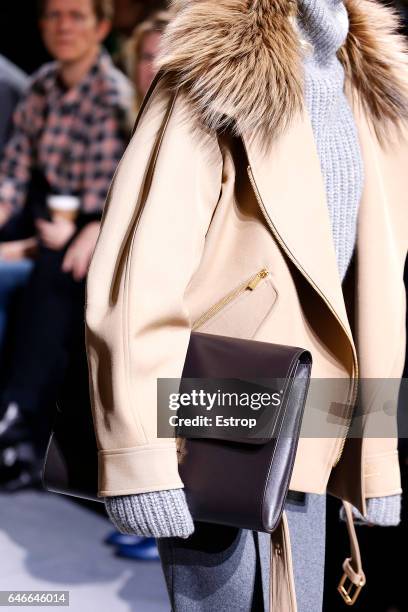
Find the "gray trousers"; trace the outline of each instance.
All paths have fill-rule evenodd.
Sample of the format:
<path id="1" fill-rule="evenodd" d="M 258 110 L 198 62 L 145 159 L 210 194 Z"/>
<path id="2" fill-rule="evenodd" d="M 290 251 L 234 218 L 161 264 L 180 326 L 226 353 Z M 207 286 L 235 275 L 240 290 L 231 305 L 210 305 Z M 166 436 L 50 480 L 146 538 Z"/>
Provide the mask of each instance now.
<path id="1" fill-rule="evenodd" d="M 165 538 L 157 540 L 162 566 L 171 603 L 172 612 L 264 612 L 269 612 L 270 538 L 268 534 L 196 522 L 196 531 L 188 539 L 174 538 Z M 307 494 L 304 504 L 287 500 L 286 505 L 291 541 L 298 612 L 321 612 L 323 603 L 326 504 L 324 495 Z"/>

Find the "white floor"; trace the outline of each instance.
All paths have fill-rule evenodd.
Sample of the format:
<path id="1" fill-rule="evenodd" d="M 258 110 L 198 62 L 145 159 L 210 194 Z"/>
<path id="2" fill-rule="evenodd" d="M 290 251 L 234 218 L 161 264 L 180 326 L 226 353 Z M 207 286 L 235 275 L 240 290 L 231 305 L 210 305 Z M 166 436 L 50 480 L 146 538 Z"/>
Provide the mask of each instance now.
<path id="1" fill-rule="evenodd" d="M 68 609 L 73 612 L 169 612 L 169 605 L 159 562 L 137 562 L 116 558 L 111 548 L 103 543 L 103 539 L 111 529 L 111 523 L 106 519 L 60 495 L 32 491 L 0 496 L 0 590 L 68 590 L 70 594 L 70 608 L 38 606 L 34 610 Z"/>

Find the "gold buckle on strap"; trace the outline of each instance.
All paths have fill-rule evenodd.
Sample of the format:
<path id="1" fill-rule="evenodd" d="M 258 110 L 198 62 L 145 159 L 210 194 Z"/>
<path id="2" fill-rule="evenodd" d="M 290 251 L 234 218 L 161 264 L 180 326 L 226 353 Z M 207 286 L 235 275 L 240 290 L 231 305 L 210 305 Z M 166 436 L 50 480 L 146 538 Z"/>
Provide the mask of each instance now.
<path id="1" fill-rule="evenodd" d="M 358 585 L 352 582 L 346 572 L 345 572 L 342 577 L 337 588 L 345 603 L 350 606 L 354 604 L 359 595 L 362 588 L 365 584 L 365 579 L 361 578 Z M 346 586 L 347 579 L 350 584 Z"/>

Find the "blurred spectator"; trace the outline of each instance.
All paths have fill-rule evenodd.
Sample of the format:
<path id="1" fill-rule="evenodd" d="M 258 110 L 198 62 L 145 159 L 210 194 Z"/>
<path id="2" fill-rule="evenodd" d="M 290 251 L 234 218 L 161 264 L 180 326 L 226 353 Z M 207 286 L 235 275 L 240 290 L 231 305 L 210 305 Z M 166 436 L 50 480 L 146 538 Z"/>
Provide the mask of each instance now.
<path id="1" fill-rule="evenodd" d="M 17 103 L 28 85 L 28 79 L 26 74 L 0 54 L 0 158 L 1 158 L 4 146 L 10 133 L 11 126 L 12 114 Z"/>
<path id="2" fill-rule="evenodd" d="M 38 481 L 41 458 L 49 429 L 47 407 L 53 406 L 68 361 L 71 342 L 77 331 L 83 327 L 85 277 L 98 233 L 102 210 L 110 182 L 128 139 L 128 116 L 133 96 L 131 84 L 114 66 L 101 44 L 110 29 L 112 10 L 111 0 L 44 0 L 40 5 L 40 25 L 45 44 L 56 61 L 46 65 L 33 76 L 29 89 L 16 110 L 13 131 L 0 168 L 0 259 L 0 295 L 10 290 L 10 277 L 15 266 L 32 259 L 32 265 L 18 310 L 7 373 L 7 381 L 2 391 L 0 407 L 0 460 L 3 489 L 14 490 Z M 80 211 L 49 212 L 50 195 L 65 195 L 64 202 L 78 202 Z"/>
<path id="3" fill-rule="evenodd" d="M 162 34 L 170 20 L 172 15 L 170 11 L 159 11 L 152 14 L 149 18 L 138 25 L 133 31 L 132 35 L 123 48 L 122 54 L 124 67 L 128 75 L 132 80 L 135 86 L 135 112 L 136 114 L 150 85 L 155 75 L 155 71 L 154 62 L 159 50 L 159 45 Z"/>
<path id="4" fill-rule="evenodd" d="M 28 78 L 19 68 L 0 55 L 0 160 L 2 156 L 5 144 L 9 136 L 12 125 L 12 115 L 15 107 L 28 85 Z M 5 334 L 6 322 L 6 310 L 9 304 L 8 296 L 10 295 L 10 291 L 5 292 L 0 292 L 0 352 L 2 348 L 2 340 Z M 18 275 L 9 273 L 8 277 L 13 287 L 18 287 L 20 283 Z M 26 270 L 24 269 L 22 275 L 22 280 L 25 278 Z M 4 283 L 8 282 L 5 277 Z"/>
<path id="5" fill-rule="evenodd" d="M 115 5 L 114 28 L 108 40 L 108 46 L 117 66 L 127 73 L 126 60 L 123 56 L 124 51 L 135 27 L 150 18 L 154 13 L 167 8 L 168 2 L 165 0 L 115 0 Z"/>

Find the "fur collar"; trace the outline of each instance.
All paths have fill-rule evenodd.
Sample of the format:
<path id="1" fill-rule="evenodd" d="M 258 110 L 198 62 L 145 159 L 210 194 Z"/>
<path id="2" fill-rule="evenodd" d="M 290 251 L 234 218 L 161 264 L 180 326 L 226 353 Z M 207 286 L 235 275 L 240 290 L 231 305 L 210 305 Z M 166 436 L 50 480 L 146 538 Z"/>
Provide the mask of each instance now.
<path id="1" fill-rule="evenodd" d="M 303 93 L 302 56 L 305 51 L 296 29 L 297 0 L 172 0 L 172 7 L 176 14 L 163 37 L 157 66 L 162 69 L 169 87 L 182 87 L 190 104 L 207 127 L 218 130 L 231 126 L 236 133 L 253 129 L 267 138 L 284 130 L 293 117 L 303 106 Z M 390 128 L 408 119 L 408 58 L 404 38 L 395 31 L 400 23 L 395 10 L 380 4 L 378 0 L 345 0 L 350 22 L 349 34 L 339 54 L 347 75 L 347 84 L 353 85 L 360 101 L 371 120 L 379 140 L 385 140 Z"/>

